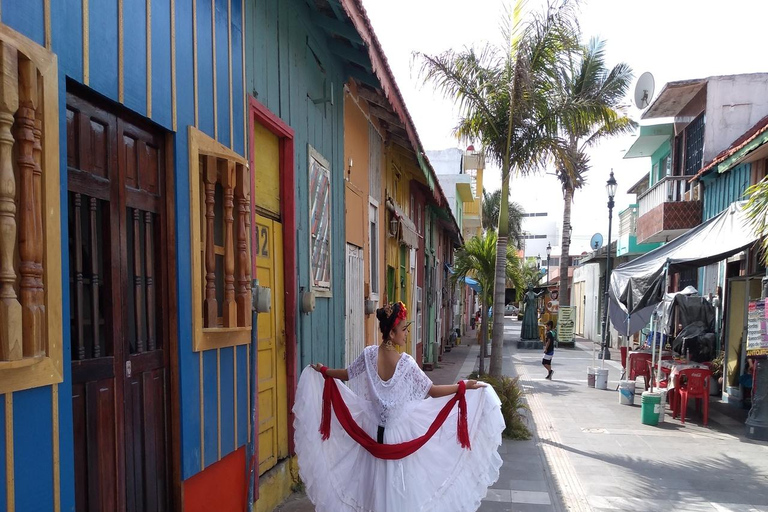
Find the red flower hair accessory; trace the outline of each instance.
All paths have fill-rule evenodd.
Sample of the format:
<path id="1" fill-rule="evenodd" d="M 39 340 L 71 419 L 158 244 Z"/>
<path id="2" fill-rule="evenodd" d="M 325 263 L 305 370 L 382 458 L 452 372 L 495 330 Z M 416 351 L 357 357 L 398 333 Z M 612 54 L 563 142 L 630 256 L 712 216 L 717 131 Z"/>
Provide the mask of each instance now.
<path id="1" fill-rule="evenodd" d="M 395 304 L 399 307 L 396 318 L 395 318 L 393 326 L 394 326 L 398 325 L 401 321 L 407 319 L 408 312 L 406 307 L 401 301 Z"/>

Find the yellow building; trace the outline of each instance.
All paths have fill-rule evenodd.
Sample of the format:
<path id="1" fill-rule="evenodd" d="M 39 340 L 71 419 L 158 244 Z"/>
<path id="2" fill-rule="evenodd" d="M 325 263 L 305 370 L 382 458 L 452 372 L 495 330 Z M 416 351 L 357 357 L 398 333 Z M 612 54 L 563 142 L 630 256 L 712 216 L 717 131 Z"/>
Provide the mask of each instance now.
<path id="1" fill-rule="evenodd" d="M 464 203 L 463 234 L 464 238 L 467 239 L 482 233 L 482 211 L 483 189 L 483 178 L 485 163 L 485 159 L 481 152 L 475 151 L 473 146 L 469 146 L 466 151 L 463 160 L 463 166 L 465 173 L 471 177 L 471 185 L 474 201 Z"/>

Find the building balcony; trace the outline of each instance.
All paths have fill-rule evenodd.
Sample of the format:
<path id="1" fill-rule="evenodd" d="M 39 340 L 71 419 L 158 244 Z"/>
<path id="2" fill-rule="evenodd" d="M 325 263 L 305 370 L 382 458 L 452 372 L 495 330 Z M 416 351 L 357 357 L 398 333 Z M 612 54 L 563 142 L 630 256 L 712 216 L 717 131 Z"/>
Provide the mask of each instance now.
<path id="1" fill-rule="evenodd" d="M 479 218 L 481 210 L 481 199 L 476 199 L 473 201 L 464 203 L 464 211 L 465 217 L 475 217 Z"/>
<path id="2" fill-rule="evenodd" d="M 637 226 L 639 214 L 638 204 L 632 204 L 627 208 L 619 213 L 619 230 L 616 251 L 616 256 L 635 255 L 643 254 L 652 250 L 661 245 L 660 243 L 638 243 L 637 234 Z"/>
<path id="3" fill-rule="evenodd" d="M 641 244 L 666 242 L 673 239 L 701 223 L 702 217 L 702 202 L 691 197 L 694 190 L 687 190 L 687 182 L 690 177 L 680 176 L 666 176 L 638 198 L 638 215 L 636 233 L 637 243 Z"/>

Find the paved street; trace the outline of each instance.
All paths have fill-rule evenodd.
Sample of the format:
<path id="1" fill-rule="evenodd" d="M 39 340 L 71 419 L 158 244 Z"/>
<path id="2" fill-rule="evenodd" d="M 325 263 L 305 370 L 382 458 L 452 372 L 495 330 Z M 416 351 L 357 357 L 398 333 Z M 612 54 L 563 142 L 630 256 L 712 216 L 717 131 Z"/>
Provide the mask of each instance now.
<path id="1" fill-rule="evenodd" d="M 768 446 L 744 439 L 743 422 L 733 419 L 726 405 L 710 407 L 710 427 L 702 428 L 700 418 L 692 409 L 685 425 L 671 418 L 668 409 L 664 424 L 654 427 L 640 424 L 639 395 L 634 407 L 620 405 L 616 388 L 621 373 L 619 361 L 605 361 L 610 371 L 608 391 L 592 389 L 586 386 L 586 368 L 592 364 L 591 345 L 581 339 L 574 349 L 557 349 L 553 365 L 555 371 L 552 382 L 545 380 L 539 351 L 517 349 L 513 341 L 519 337 L 520 323 L 509 319 L 505 334 L 504 370 L 506 374 L 520 376 L 530 407 L 529 424 L 534 436 L 530 441 L 504 441 L 500 451 L 504 461 L 498 482 L 490 489 L 478 512 L 519 511 L 652 511 L 667 510 L 690 511 L 768 511 Z M 428 374 L 437 383 L 449 383 L 468 374 L 477 365 L 478 345 L 460 345 L 444 355 L 440 368 Z M 278 510 L 285 512 L 308 512 L 313 510 L 305 496 L 295 496 Z"/>

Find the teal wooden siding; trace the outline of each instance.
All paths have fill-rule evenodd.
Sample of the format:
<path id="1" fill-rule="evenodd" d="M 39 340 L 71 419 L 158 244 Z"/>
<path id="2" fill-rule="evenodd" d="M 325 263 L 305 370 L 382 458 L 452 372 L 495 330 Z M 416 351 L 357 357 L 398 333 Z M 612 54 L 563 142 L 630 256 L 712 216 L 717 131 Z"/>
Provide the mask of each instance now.
<path id="1" fill-rule="evenodd" d="M 751 163 L 746 163 L 737 166 L 723 173 L 719 173 L 713 172 L 701 179 L 704 187 L 703 200 L 703 222 L 716 216 L 731 204 L 732 202 L 744 199 L 744 193 L 750 183 L 751 167 Z"/>
<path id="2" fill-rule="evenodd" d="M 661 164 L 662 159 L 671 154 L 671 146 L 670 141 L 665 141 L 651 156 L 651 170 L 649 178 L 650 179 L 649 186 L 653 186 L 665 176 L 665 172 Z"/>
<path id="3" fill-rule="evenodd" d="M 298 286 L 300 290 L 310 290 L 309 243 L 308 151 L 309 144 L 328 161 L 331 167 L 332 247 L 332 298 L 317 297 L 315 311 L 309 314 L 299 314 L 295 326 L 286 325 L 286 329 L 295 329 L 297 334 L 299 371 L 308 363 L 320 361 L 330 366 L 344 366 L 345 266 L 344 186 L 343 141 L 343 88 L 346 78 L 342 65 L 329 51 L 325 33 L 314 26 L 309 8 L 304 0 L 265 0 L 257 2 L 248 2 L 246 10 L 246 55 L 247 91 L 295 130 L 294 137 L 296 189 L 296 234 L 285 233 L 286 241 L 292 235 L 297 248 Z M 331 94 L 332 89 L 334 102 L 316 104 L 312 101 Z"/>
<path id="4" fill-rule="evenodd" d="M 191 263 L 187 126 L 195 124 L 195 109 L 197 105 L 200 130 L 220 141 L 245 156 L 244 118 L 246 111 L 244 93 L 242 28 L 244 0 L 215 0 L 215 31 L 212 27 L 211 1 L 196 0 L 197 24 L 193 25 L 193 2 L 186 0 L 123 0 L 123 106 L 151 120 L 172 135 L 173 163 L 169 171 L 174 177 L 175 222 L 178 325 L 174 326 L 178 343 L 181 460 L 170 461 L 181 468 L 182 479 L 187 479 L 218 459 L 217 442 L 221 434 L 222 457 L 246 442 L 247 414 L 246 347 L 237 347 L 237 383 L 234 379 L 234 348 L 221 349 L 217 375 L 216 350 L 200 354 L 192 352 L 192 332 Z M 68 79 L 83 84 L 115 103 L 119 103 L 118 42 L 118 2 L 114 0 L 51 0 L 51 49 L 58 57 L 62 268 L 63 276 L 69 276 L 67 201 L 67 158 L 65 102 Z M 53 510 L 52 390 L 49 386 L 13 393 L 15 494 L 17 511 Z M 62 333 L 64 380 L 59 386 L 60 510 L 75 510 L 70 343 L 69 329 L 67 320 Z M 0 21 L 41 45 L 46 41 L 44 13 L 45 0 L 2 2 Z M 0 444 L 0 507 L 6 504 L 5 443 Z M 84 5 L 88 10 L 88 81 L 84 83 L 83 35 Z M 194 99 L 193 32 L 198 35 L 198 102 Z M 70 318 L 69 281 L 63 277 L 63 319 Z M 175 58 L 176 124 L 174 118 L 172 54 Z M 340 122 L 318 125 L 315 131 L 322 133 L 331 125 L 339 133 Z M 218 432 L 216 411 L 221 399 L 222 433 Z M 201 439 L 201 391 L 206 403 Z M 151 32 L 150 65 L 147 53 L 147 29 Z M 147 74 L 151 74 L 151 103 L 147 93 Z M 337 83 L 337 105 L 341 104 L 341 83 Z M 237 418 L 234 414 L 234 389 L 237 387 Z M 215 69 L 213 59 L 213 38 L 217 41 Z M 212 85 L 213 75 L 219 83 L 215 97 Z M 205 446 L 206 461 L 201 461 L 201 441 Z M 0 440 L 5 438 L 4 422 L 0 422 Z M 5 412 L 5 403 L 0 396 L 0 415 Z M 203 362 L 203 383 L 200 379 L 200 358 Z M 171 35 L 172 24 L 175 31 L 175 48 Z M 278 23 L 276 10 L 270 23 Z M 337 295 L 343 296 L 341 284 Z M 336 151 L 340 156 L 341 141 Z"/>

